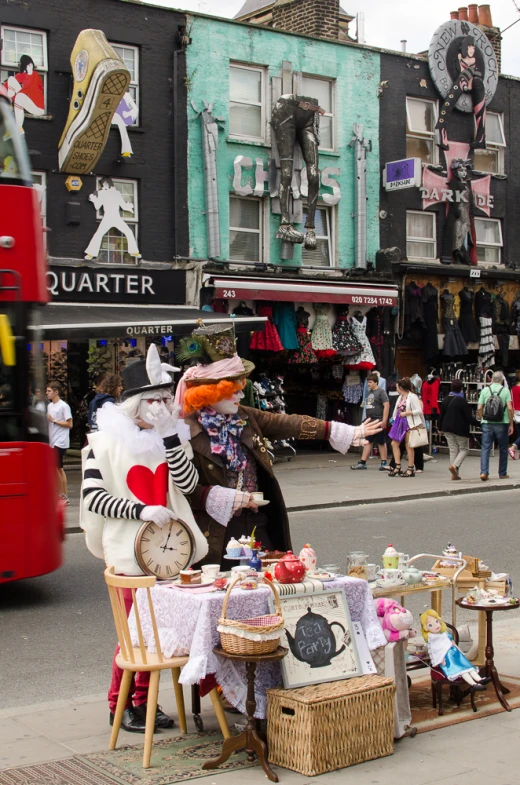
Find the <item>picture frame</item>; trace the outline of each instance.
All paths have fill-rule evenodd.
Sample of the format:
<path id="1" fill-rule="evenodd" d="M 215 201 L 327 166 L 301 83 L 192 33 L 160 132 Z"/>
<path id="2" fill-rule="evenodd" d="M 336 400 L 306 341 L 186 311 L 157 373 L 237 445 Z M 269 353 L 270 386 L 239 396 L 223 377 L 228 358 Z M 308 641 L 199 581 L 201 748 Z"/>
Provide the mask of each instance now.
<path id="1" fill-rule="evenodd" d="M 302 595 L 293 595 L 279 598 L 284 622 L 280 645 L 289 649 L 288 653 L 281 663 L 283 681 L 285 689 L 305 686 L 360 676 L 363 672 L 356 641 L 356 633 L 352 623 L 348 606 L 343 590 L 339 589 Z M 271 611 L 274 612 L 274 601 L 270 600 Z"/>

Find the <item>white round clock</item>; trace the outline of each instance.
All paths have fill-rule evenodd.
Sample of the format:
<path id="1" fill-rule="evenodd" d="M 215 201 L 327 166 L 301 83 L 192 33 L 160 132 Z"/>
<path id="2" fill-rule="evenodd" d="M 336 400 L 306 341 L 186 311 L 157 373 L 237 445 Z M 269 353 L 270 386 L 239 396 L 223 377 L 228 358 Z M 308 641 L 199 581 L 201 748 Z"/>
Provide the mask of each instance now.
<path id="1" fill-rule="evenodd" d="M 186 524 L 182 520 L 172 519 L 161 528 L 156 523 L 150 522 L 145 522 L 138 531 L 135 540 L 135 554 L 137 562 L 145 574 L 154 575 L 160 579 L 176 578 L 180 572 L 190 566 L 194 553 L 194 541 L 192 533 Z"/>

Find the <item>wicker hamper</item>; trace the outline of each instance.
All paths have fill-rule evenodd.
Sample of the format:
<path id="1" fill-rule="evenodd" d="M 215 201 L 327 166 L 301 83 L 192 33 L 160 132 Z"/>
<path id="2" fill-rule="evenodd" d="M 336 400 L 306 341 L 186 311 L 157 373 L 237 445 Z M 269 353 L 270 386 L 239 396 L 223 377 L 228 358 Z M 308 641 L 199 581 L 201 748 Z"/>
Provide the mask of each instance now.
<path id="1" fill-rule="evenodd" d="M 393 754 L 394 740 L 394 701 L 395 685 L 392 679 L 374 675 L 368 675 L 355 678 L 288 690 L 280 688 L 268 689 L 268 745 L 270 762 L 307 776 L 315 776 L 363 762 Z"/>

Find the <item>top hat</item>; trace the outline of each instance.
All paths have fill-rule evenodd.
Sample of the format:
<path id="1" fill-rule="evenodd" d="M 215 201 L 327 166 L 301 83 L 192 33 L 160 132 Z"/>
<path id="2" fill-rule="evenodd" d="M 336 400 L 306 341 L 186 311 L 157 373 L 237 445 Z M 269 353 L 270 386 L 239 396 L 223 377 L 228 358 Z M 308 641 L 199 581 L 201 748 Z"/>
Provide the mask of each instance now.
<path id="1" fill-rule="evenodd" d="M 180 339 L 176 354 L 178 361 L 197 366 L 197 375 L 188 373 L 183 378 L 187 386 L 217 383 L 222 380 L 235 381 L 248 377 L 255 368 L 254 364 L 248 360 L 238 358 L 236 351 L 236 340 L 234 334 L 234 328 L 223 327 L 219 325 L 207 326 L 201 326 L 188 337 Z M 233 360 L 223 373 L 222 369 L 224 360 Z"/>
<path id="2" fill-rule="evenodd" d="M 128 365 L 122 370 L 122 374 L 125 390 L 122 396 L 123 401 L 134 395 L 138 395 L 160 389 L 172 388 L 173 382 L 170 373 L 181 370 L 165 363 L 161 363 L 157 348 L 155 344 L 151 344 L 148 351 L 146 360 L 139 360 Z"/>

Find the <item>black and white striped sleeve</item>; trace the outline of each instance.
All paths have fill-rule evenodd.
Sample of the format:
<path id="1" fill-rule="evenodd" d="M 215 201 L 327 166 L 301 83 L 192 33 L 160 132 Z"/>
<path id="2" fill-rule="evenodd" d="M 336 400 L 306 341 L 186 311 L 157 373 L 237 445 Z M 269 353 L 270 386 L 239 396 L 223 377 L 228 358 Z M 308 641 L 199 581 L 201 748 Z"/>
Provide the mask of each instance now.
<path id="1" fill-rule="evenodd" d="M 188 457 L 184 448 L 181 444 L 178 435 L 165 437 L 163 440 L 166 451 L 166 457 L 171 478 L 178 489 L 185 495 L 192 493 L 198 483 L 198 472 L 192 461 Z"/>
<path id="2" fill-rule="evenodd" d="M 146 505 L 110 495 L 106 490 L 104 481 L 92 448 L 88 454 L 83 473 L 82 496 L 87 509 L 104 517 L 115 518 L 121 518 L 139 521 L 141 512 Z"/>

